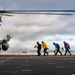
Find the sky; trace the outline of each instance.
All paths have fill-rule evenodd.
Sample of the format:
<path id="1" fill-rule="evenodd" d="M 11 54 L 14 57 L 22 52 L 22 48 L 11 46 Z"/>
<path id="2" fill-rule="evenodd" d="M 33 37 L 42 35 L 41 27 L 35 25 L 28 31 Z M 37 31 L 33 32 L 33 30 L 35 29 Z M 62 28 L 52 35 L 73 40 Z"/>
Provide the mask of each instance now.
<path id="1" fill-rule="evenodd" d="M 5 52 L 18 52 L 33 50 L 37 50 L 33 48 L 36 43 L 38 40 L 41 44 L 41 41 L 45 41 L 47 43 L 50 50 L 54 50 L 55 48 L 52 43 L 54 42 L 59 43 L 62 48 L 63 46 L 63 41 L 65 41 L 69 43 L 71 47 L 72 50 L 75 50 L 75 14 L 73 15 L 65 16 L 67 15 L 52 15 L 38 14 L 40 15 L 34 14 L 11 14 L 14 15 L 10 17 L 8 16 L 4 16 L 3 14 L 2 19 L 2 26 L 0 26 L 0 39 L 2 39 L 6 36 L 4 35 L 10 34 L 12 38 L 11 39 L 9 42 L 9 44 L 10 46 L 8 51 Z M 6 11 L 7 9 L 12 10 L 22 10 L 20 9 L 24 10 L 28 9 L 31 10 L 29 9 L 40 10 L 52 10 L 50 9 L 58 10 L 56 9 L 65 10 L 63 9 L 67 10 L 69 9 L 74 10 L 75 8 L 75 0 L 0 0 L 0 10 L 4 9 L 5 5 L 6 7 Z"/>

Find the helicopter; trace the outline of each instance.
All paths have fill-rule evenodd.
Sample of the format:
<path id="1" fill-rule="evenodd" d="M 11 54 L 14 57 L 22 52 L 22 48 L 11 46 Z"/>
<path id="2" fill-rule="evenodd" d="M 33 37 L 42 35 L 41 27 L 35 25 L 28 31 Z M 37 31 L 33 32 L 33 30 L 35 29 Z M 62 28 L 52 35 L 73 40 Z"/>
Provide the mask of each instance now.
<path id="1" fill-rule="evenodd" d="M 0 50 L 7 51 L 9 48 L 9 43 L 8 42 L 10 41 L 11 37 L 10 35 L 6 35 L 4 39 L 0 40 Z"/>

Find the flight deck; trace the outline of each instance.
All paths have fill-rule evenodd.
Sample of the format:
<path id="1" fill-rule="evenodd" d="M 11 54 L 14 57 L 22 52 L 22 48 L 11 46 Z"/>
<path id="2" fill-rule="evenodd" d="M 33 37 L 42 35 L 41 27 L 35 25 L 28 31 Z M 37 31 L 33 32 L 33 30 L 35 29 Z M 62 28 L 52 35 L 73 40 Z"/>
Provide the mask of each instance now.
<path id="1" fill-rule="evenodd" d="M 52 55 L 47 56 L 43 56 L 29 55 L 1 55 L 0 58 L 0 75 L 75 75 L 75 56 L 74 55 L 72 56 L 58 56 L 60 55 L 56 56 Z"/>

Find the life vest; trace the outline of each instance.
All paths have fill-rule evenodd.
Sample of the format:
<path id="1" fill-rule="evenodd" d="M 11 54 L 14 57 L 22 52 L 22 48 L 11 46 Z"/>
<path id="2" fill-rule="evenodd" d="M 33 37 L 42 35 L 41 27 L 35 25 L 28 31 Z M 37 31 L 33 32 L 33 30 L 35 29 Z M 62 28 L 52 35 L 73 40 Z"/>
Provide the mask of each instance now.
<path id="1" fill-rule="evenodd" d="M 57 53 L 55 49 L 54 51 L 54 55 Z"/>
<path id="2" fill-rule="evenodd" d="M 62 50 L 65 50 L 63 49 L 65 48 L 61 47 Z"/>
<path id="3" fill-rule="evenodd" d="M 65 43 L 65 47 L 68 48 L 69 48 L 69 44 L 67 43 Z"/>
<path id="4" fill-rule="evenodd" d="M 37 48 L 37 45 L 35 45 L 34 48 Z"/>

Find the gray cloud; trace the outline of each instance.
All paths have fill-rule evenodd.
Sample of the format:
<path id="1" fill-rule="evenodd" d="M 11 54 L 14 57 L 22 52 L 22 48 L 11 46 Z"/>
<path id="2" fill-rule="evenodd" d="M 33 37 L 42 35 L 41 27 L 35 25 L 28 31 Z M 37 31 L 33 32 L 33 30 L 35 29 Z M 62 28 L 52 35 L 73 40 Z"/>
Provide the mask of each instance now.
<path id="1" fill-rule="evenodd" d="M 15 15 L 11 17 L 3 16 L 2 18 L 3 22 L 1 23 L 2 25 L 0 28 L 0 38 L 3 38 L 6 34 L 10 34 L 12 38 L 10 42 L 10 50 L 9 48 L 8 52 L 20 52 L 21 50 L 28 49 L 33 49 L 33 47 L 35 43 L 38 39 L 40 41 L 44 40 L 48 42 L 52 47 L 53 48 L 52 44 L 50 44 L 54 41 L 60 42 L 64 40 L 70 41 L 72 44 L 72 45 L 74 49 L 74 44 L 73 44 L 74 42 L 73 41 L 75 40 L 73 36 L 75 35 L 75 23 L 74 19 L 75 21 L 75 17 L 74 15 L 72 16 L 63 16 L 59 15 L 61 16 L 56 15 L 52 16 L 54 15 L 21 15 L 13 14 Z M 74 0 L 68 0 L 64 1 L 66 0 L 61 1 L 57 0 L 58 1 L 52 0 L 30 0 L 32 1 L 28 0 L 8 0 L 7 2 L 3 3 L 3 1 L 4 0 L 0 1 L 0 7 L 2 10 L 5 5 L 6 5 L 7 9 L 22 9 L 20 8 L 25 9 L 58 9 L 56 8 L 61 9 L 69 9 L 74 8 L 74 2 L 75 4 Z M 51 43 L 49 42 L 50 40 L 51 42 Z M 58 34 L 57 36 L 55 35 Z M 68 39 L 63 39 L 66 38 Z M 16 47 L 19 46 L 18 48 Z M 68 38 L 69 37 L 71 38 Z"/>
<path id="2" fill-rule="evenodd" d="M 73 17 L 74 20 L 74 17 L 72 16 L 67 18 L 66 16 L 65 19 L 66 17 L 65 21 L 63 21 L 64 17 L 63 19 L 64 16 L 55 16 L 41 15 L 33 15 L 35 16 L 31 15 L 26 16 L 28 15 L 24 16 L 26 15 L 23 16 L 19 15 L 16 16 L 16 15 L 10 19 L 9 17 L 4 17 L 3 20 L 3 24 L 1 28 L 3 30 L 0 30 L 1 33 L 7 34 L 11 34 L 15 36 L 20 37 L 21 40 L 22 38 L 22 41 L 25 36 L 26 40 L 27 39 L 31 38 L 31 40 L 37 38 L 39 36 L 47 35 L 54 34 L 66 34 L 70 33 L 73 34 L 74 30 L 75 25 L 74 27 L 74 25 L 70 25 L 70 23 L 74 23 L 75 22 L 71 19 L 69 19 Z M 61 19 L 59 18 L 61 17 Z M 72 28 L 72 32 L 71 30 Z M 23 36 L 24 36 L 23 38 L 22 36 Z"/>

